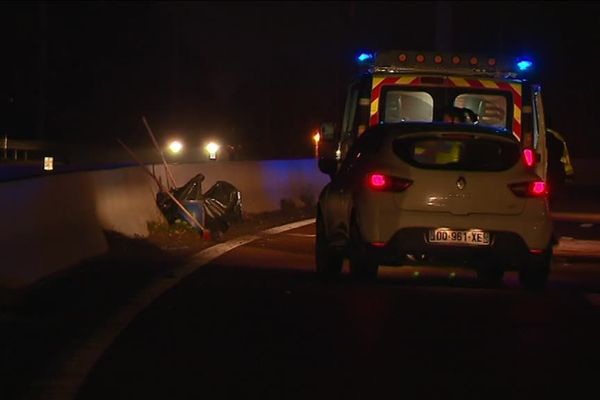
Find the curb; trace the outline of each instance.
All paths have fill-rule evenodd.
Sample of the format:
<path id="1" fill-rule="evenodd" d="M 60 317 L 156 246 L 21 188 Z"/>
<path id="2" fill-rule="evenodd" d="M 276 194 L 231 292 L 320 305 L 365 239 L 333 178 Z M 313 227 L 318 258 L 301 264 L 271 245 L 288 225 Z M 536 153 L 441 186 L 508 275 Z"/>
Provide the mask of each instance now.
<path id="1" fill-rule="evenodd" d="M 584 240 L 560 237 L 558 244 L 553 248 L 553 255 L 559 257 L 565 257 L 575 259 L 597 260 L 600 259 L 600 241 L 594 240 Z"/>
<path id="2" fill-rule="evenodd" d="M 586 213 L 564 212 L 552 212 L 551 216 L 554 221 L 577 222 L 600 223 L 600 213 Z"/>

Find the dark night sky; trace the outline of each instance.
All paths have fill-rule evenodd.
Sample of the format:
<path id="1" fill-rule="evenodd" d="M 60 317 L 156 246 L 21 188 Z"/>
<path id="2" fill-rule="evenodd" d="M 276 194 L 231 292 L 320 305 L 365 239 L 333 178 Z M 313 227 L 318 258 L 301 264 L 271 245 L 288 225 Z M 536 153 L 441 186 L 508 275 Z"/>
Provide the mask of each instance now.
<path id="1" fill-rule="evenodd" d="M 0 40 L 2 55 L 0 66 L 0 129 L 14 136 L 71 142 L 113 142 L 116 136 L 135 144 L 148 142 L 140 117 L 146 115 L 156 133 L 165 139 L 174 132 L 195 141 L 210 136 L 245 145 L 249 153 L 262 149 L 265 157 L 309 156 L 311 149 L 309 133 L 322 121 L 338 118 L 344 88 L 353 71 L 353 55 L 360 49 L 393 48 L 423 50 L 436 50 L 436 12 L 439 2 L 390 2 L 212 3 L 134 2 L 4 3 L 0 4 Z M 574 155 L 600 157 L 600 137 L 595 130 L 600 85 L 595 71 L 600 65 L 597 45 L 600 41 L 600 6 L 594 3 L 558 2 L 452 2 L 441 4 L 449 13 L 445 25 L 453 30 L 445 40 L 452 50 L 494 53 L 529 53 L 536 58 L 547 110 L 555 127 L 567 135 Z"/>

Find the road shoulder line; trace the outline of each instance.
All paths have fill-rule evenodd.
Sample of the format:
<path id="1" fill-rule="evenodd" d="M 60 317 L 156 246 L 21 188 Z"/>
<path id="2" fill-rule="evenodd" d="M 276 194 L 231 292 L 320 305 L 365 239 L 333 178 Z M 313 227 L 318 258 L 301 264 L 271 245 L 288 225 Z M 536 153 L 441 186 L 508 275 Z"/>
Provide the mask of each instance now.
<path id="1" fill-rule="evenodd" d="M 213 260 L 234 249 L 266 236 L 273 235 L 315 223 L 315 218 L 299 221 L 268 229 L 254 235 L 248 235 L 236 238 L 207 248 L 192 256 L 190 261 L 181 268 L 177 270 L 175 274 L 167 279 L 162 279 L 152 284 L 143 290 L 116 313 L 104 326 L 73 354 L 67 356 L 60 362 L 55 374 L 35 384 L 35 389 L 39 399 L 48 400 L 71 400 L 75 399 L 86 378 L 96 364 L 120 334 L 135 318 L 142 311 L 166 292 L 178 284 L 186 277 Z"/>

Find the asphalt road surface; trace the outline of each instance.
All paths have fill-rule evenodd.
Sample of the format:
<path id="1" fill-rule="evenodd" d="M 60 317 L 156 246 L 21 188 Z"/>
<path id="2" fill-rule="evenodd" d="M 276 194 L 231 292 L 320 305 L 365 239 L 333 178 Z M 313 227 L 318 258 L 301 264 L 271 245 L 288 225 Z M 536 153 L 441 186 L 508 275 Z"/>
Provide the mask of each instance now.
<path id="1" fill-rule="evenodd" d="M 598 297 L 600 292 L 600 263 L 557 258 L 547 292 L 539 294 L 520 290 L 515 273 L 507 274 L 502 289 L 478 288 L 474 272 L 452 268 L 381 268 L 378 282 L 360 284 L 345 277 L 334 283 L 317 281 L 313 271 L 314 224 L 243 245 L 195 272 L 140 313 L 102 357 L 79 392 L 78 399 L 277 399 L 468 398 L 477 399 L 500 398 L 596 398 L 600 379 L 600 318 Z"/>

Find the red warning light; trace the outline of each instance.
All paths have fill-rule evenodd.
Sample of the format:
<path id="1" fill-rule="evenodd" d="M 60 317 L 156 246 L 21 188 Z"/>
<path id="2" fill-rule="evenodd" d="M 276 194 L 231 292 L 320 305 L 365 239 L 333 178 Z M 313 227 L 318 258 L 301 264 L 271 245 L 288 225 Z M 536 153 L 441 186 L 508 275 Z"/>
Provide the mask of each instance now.
<path id="1" fill-rule="evenodd" d="M 528 148 L 527 148 L 523 150 L 523 155 L 525 163 L 527 167 L 533 167 L 535 163 L 535 154 L 532 149 Z"/>
<path id="2" fill-rule="evenodd" d="M 495 66 L 497 62 L 495 58 L 491 58 L 489 59 L 488 60 L 488 65 L 491 66 Z"/>
<path id="3" fill-rule="evenodd" d="M 440 55 L 436 55 L 434 58 L 434 62 L 437 64 L 441 64 L 443 60 L 442 56 Z"/>
<path id="4" fill-rule="evenodd" d="M 461 60 L 459 56 L 453 56 L 452 59 L 452 63 L 456 65 L 456 64 L 460 64 Z"/>
<path id="5" fill-rule="evenodd" d="M 381 174 L 371 174 L 369 178 L 370 187 L 378 189 L 383 188 L 388 185 L 388 182 L 385 176 Z"/>
<path id="6" fill-rule="evenodd" d="M 469 61 L 471 65 L 476 65 L 478 64 L 478 60 L 477 57 L 471 57 Z"/>
<path id="7" fill-rule="evenodd" d="M 424 55 L 420 54 L 416 56 L 416 61 L 420 63 L 422 63 L 426 60 L 425 59 Z"/>
<path id="8" fill-rule="evenodd" d="M 400 62 L 404 62 L 407 61 L 407 55 L 405 54 L 400 54 L 398 58 Z"/>
<path id="9" fill-rule="evenodd" d="M 547 186 L 545 182 L 543 181 L 535 181 L 537 182 L 532 182 L 530 186 L 530 193 L 535 196 L 538 196 L 547 194 Z"/>

